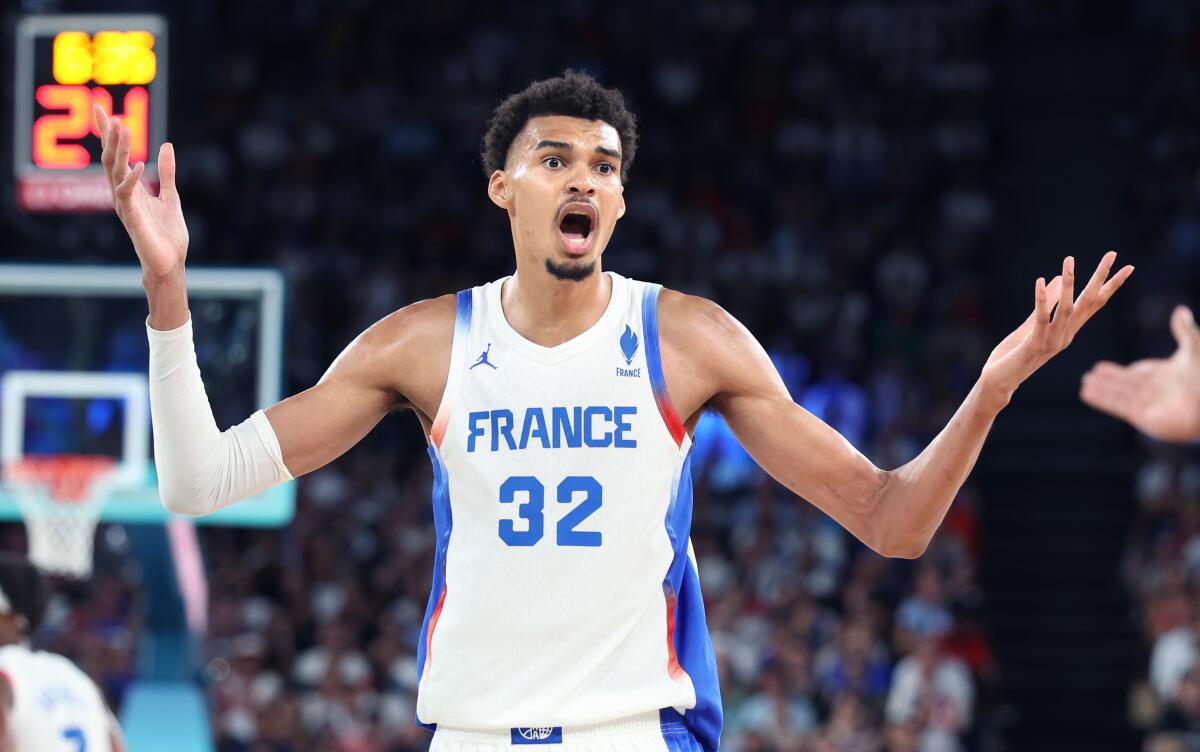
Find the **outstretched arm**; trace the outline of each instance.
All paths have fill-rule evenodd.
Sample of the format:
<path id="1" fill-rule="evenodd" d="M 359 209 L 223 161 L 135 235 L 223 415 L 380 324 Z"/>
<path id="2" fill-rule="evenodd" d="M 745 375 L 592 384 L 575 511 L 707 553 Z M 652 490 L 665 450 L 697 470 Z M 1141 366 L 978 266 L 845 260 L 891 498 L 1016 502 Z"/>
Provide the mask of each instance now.
<path id="1" fill-rule="evenodd" d="M 884 556 L 914 558 L 922 554 L 974 464 L 993 421 L 1020 383 L 1069 343 L 1082 324 L 1102 307 L 1133 270 L 1127 266 L 1108 280 L 1115 253 L 1107 254 L 1077 302 L 1073 298 L 1073 259 L 1065 259 L 1062 276 L 1047 284 L 1040 278 L 1035 288 L 1036 308 L 1029 318 L 994 350 L 983 369 L 983 373 L 947 426 L 917 458 L 892 471 L 879 469 L 833 429 L 794 402 L 767 355 L 747 329 L 716 305 L 694 297 L 693 318 L 701 357 L 710 364 L 715 383 L 711 402 L 752 457 L 775 479 L 822 510 L 870 548 Z M 1057 299 L 1057 311 L 1052 314 L 1051 301 Z"/>
<path id="2" fill-rule="evenodd" d="M 150 310 L 146 331 L 150 342 L 150 402 L 160 494 L 168 509 L 181 514 L 202 515 L 322 466 L 355 445 L 390 409 L 405 405 L 435 410 L 445 372 L 454 315 L 453 296 L 412 304 L 377 323 L 352 342 L 315 386 L 253 415 L 244 422 L 225 431 L 219 431 L 203 387 L 193 345 L 184 269 L 189 239 L 175 183 L 174 150 L 168 142 L 159 153 L 160 195 L 151 197 L 140 182 L 144 164 L 128 165 L 131 132 L 97 106 L 94 111 L 103 141 L 102 161 L 111 186 L 114 207 L 132 240 L 140 262 Z"/>
<path id="3" fill-rule="evenodd" d="M 1178 348 L 1169 358 L 1144 359 L 1125 366 L 1106 361 L 1099 362 L 1083 377 L 1080 394 L 1084 402 L 1096 409 L 1125 421 L 1146 434 L 1165 441 L 1194 441 L 1200 439 L 1200 331 L 1189 308 L 1179 305 L 1172 314 L 1170 326 Z"/>

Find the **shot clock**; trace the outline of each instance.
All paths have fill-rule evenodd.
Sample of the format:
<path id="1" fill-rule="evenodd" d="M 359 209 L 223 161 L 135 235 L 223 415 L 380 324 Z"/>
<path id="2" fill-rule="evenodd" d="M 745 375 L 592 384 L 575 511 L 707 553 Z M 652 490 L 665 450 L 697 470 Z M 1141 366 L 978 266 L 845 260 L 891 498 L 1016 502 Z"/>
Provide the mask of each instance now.
<path id="1" fill-rule="evenodd" d="M 132 135 L 130 162 L 146 161 L 145 179 L 153 187 L 157 181 L 156 160 L 159 145 L 165 140 L 167 101 L 167 27 L 162 17 L 153 15 L 46 15 L 22 17 L 16 25 L 14 105 L 14 171 L 17 206 L 27 211 L 77 212 L 112 209 L 111 197 L 100 160 L 101 144 L 91 105 L 96 102 L 130 128 Z"/>

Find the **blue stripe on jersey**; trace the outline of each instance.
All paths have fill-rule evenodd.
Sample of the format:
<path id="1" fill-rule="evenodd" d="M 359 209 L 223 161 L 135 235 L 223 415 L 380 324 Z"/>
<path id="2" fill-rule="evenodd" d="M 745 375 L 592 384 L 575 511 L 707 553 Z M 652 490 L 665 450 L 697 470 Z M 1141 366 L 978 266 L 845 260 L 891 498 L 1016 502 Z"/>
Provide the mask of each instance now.
<path id="1" fill-rule="evenodd" d="M 458 292 L 456 296 L 456 315 L 454 336 L 456 339 L 462 338 L 464 347 L 466 343 L 465 340 L 469 329 L 472 315 L 473 297 L 471 289 L 466 289 Z"/>
<path id="2" fill-rule="evenodd" d="M 445 585 L 445 570 L 447 549 L 452 527 L 452 518 L 448 482 L 448 474 L 437 447 L 431 444 L 427 449 L 433 466 L 432 503 L 435 527 L 435 560 L 430 594 L 419 637 L 417 658 L 418 688 L 424 669 L 428 647 L 426 643 L 429 625 Z M 451 349 L 465 347 L 469 333 L 473 303 L 473 289 L 464 289 L 456 293 L 456 317 Z M 414 714 L 416 725 L 434 732 L 437 725 L 424 723 Z M 448 377 L 447 389 L 451 383 Z"/>
<path id="3" fill-rule="evenodd" d="M 428 648 L 426 642 L 429 624 L 445 584 L 445 569 L 447 548 L 453 524 L 448 484 L 448 473 L 436 447 L 430 445 L 427 449 L 433 465 L 433 482 L 432 505 L 435 528 L 436 547 L 431 590 L 419 637 L 417 657 L 418 679 L 418 687 L 423 672 Z M 416 724 L 430 731 L 436 731 L 436 724 L 424 723 L 416 716 Z"/>
<path id="4" fill-rule="evenodd" d="M 647 283 L 643 289 L 642 309 L 643 329 L 645 340 L 645 354 L 653 395 L 660 414 L 676 444 L 681 446 L 685 435 L 685 429 L 670 400 L 665 383 L 660 356 L 657 315 L 657 302 L 661 285 Z"/>
<path id="5" fill-rule="evenodd" d="M 697 573 L 687 553 L 692 517 L 692 482 L 690 464 L 693 444 L 682 464 L 665 520 L 666 529 L 675 553 L 665 583 L 676 595 L 674 645 L 678 662 L 691 678 L 696 692 L 696 707 L 686 710 L 682 720 L 705 752 L 715 752 L 719 746 L 723 717 L 715 652 L 707 629 L 703 600 Z M 662 709 L 659 717 L 667 720 L 664 714 L 667 710 L 679 717 L 674 709 Z M 688 750 L 689 746 L 685 744 L 680 749 Z"/>
<path id="6" fill-rule="evenodd" d="M 430 428 L 429 439 L 433 445 L 440 447 L 444 438 L 446 427 L 456 394 L 459 377 L 462 371 L 462 362 L 469 335 L 473 300 L 472 290 L 458 291 L 456 298 L 456 311 L 455 324 L 452 336 L 452 347 L 450 363 L 444 394 Z"/>
<path id="7" fill-rule="evenodd" d="M 665 381 L 663 375 L 659 353 L 659 347 L 657 325 L 657 300 L 660 286 L 647 283 L 643 288 L 642 311 L 647 365 L 651 384 L 656 400 L 660 394 L 665 393 Z"/>
<path id="8" fill-rule="evenodd" d="M 703 748 L 684 721 L 684 716 L 673 708 L 668 707 L 660 709 L 660 722 L 662 736 L 669 752 L 703 752 Z"/>

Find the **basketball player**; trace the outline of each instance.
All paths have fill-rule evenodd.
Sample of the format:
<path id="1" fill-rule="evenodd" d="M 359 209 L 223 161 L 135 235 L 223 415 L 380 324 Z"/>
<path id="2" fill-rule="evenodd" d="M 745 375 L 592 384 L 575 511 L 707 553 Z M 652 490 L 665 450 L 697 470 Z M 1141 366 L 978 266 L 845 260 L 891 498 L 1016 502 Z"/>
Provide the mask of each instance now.
<path id="1" fill-rule="evenodd" d="M 1146 434 L 1165 441 L 1183 442 L 1200 440 L 1200 331 L 1189 308 L 1178 305 L 1173 312 L 1170 323 L 1171 331 L 1177 343 L 1177 350 L 1168 358 L 1144 359 L 1125 366 L 1106 361 L 1099 362 L 1083 377 L 1080 394 L 1082 399 L 1091 406 L 1125 421 Z"/>
<path id="2" fill-rule="evenodd" d="M 976 385 L 944 431 L 915 460 L 892 472 L 878 469 L 835 431 L 793 402 L 766 353 L 748 330 L 714 302 L 601 270 L 601 256 L 626 208 L 624 189 L 637 148 L 636 126 L 619 93 L 571 70 L 560 77 L 535 83 L 497 106 L 482 147 L 488 197 L 509 217 L 517 270 L 510 277 L 403 307 L 367 329 L 339 355 L 318 383 L 221 433 L 215 426 L 196 365 L 184 280 L 188 237 L 175 186 L 175 157 L 170 143 L 159 150 L 160 195 L 152 198 L 139 183 L 144 164 L 128 165 L 130 131 L 97 110 L 113 199 L 142 265 L 149 306 L 151 403 L 161 496 L 170 510 L 199 515 L 318 468 L 342 455 L 391 410 L 413 409 L 425 430 L 434 476 L 435 574 L 418 650 L 417 723 L 434 731 L 433 750 L 551 743 L 565 750 L 717 750 L 723 720 L 717 674 L 690 540 L 692 431 L 705 408 L 719 412 L 760 466 L 884 557 L 920 557 L 971 468 L 993 420 L 1021 382 L 1061 349 L 1131 274 L 1129 266 L 1108 278 L 1116 254 L 1106 255 L 1076 301 L 1073 259 L 1065 259 L 1061 279 L 1036 282 L 1034 313 L 992 352 Z"/>
<path id="3" fill-rule="evenodd" d="M 26 560 L 0 555 L 0 752 L 123 752 L 125 748 L 119 726 L 93 681 L 64 656 L 28 649 L 29 639 L 40 623 L 44 606 L 44 586 L 39 571 Z"/>

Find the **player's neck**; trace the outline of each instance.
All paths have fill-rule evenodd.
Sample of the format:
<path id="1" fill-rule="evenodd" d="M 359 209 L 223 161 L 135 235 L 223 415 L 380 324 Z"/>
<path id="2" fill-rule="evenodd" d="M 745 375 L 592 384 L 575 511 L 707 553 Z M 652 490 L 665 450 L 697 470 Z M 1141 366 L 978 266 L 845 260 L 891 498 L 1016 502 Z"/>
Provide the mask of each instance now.
<path id="1" fill-rule="evenodd" d="M 543 269 L 517 271 L 504 285 L 501 291 L 503 313 L 510 326 L 525 338 L 544 347 L 554 347 L 571 339 L 585 331 L 599 320 L 608 306 L 611 294 L 612 280 L 600 270 L 598 261 L 597 269 L 582 281 L 559 280 Z"/>

